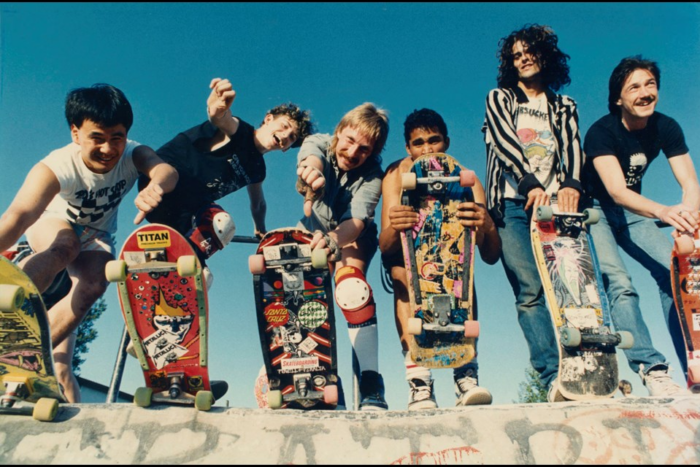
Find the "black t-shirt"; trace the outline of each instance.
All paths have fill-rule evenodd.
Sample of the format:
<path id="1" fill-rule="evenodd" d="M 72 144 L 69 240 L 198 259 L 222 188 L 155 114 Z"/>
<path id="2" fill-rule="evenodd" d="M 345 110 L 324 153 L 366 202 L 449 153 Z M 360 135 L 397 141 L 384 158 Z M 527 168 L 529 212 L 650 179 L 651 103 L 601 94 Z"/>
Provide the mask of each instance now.
<path id="1" fill-rule="evenodd" d="M 176 188 L 171 192 L 165 195 L 161 204 L 147 216 L 149 221 L 167 224 L 184 234 L 191 228 L 191 218 L 201 208 L 221 198 L 250 184 L 261 182 L 266 178 L 266 167 L 263 156 L 256 148 L 254 142 L 254 128 L 249 124 L 239 119 L 239 127 L 228 143 L 214 151 L 210 151 L 211 141 L 218 129 L 208 121 L 194 127 L 179 134 L 156 151 L 159 156 L 178 170 L 179 178 Z M 144 187 L 148 180 L 140 180 L 140 188 Z"/>
<path id="2" fill-rule="evenodd" d="M 593 165 L 593 158 L 603 155 L 614 155 L 618 160 L 626 180 L 627 187 L 637 193 L 641 194 L 642 186 L 642 178 L 651 162 L 663 151 L 667 158 L 689 153 L 681 127 L 675 120 L 656 111 L 649 119 L 645 128 L 640 130 L 630 131 L 625 128 L 619 115 L 608 114 L 594 123 L 585 136 L 584 147 L 586 158 L 583 181 L 587 195 L 599 200 L 603 204 L 614 204 Z"/>

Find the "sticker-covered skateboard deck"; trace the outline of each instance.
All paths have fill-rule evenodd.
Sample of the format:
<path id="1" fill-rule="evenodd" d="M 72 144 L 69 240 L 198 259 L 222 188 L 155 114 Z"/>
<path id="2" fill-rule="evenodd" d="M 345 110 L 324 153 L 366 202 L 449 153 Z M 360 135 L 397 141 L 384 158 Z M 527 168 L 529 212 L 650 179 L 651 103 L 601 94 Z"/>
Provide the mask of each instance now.
<path id="1" fill-rule="evenodd" d="M 301 229 L 287 228 L 270 231 L 261 240 L 256 253 L 249 260 L 250 270 L 254 277 L 254 292 L 259 333 L 267 379 L 263 394 L 262 388 L 255 389 L 266 401 L 260 400 L 258 405 L 272 408 L 325 409 L 335 410 L 338 400 L 337 357 L 332 289 L 327 257 L 322 252 L 312 254 L 310 244 L 313 235 Z"/>
<path id="2" fill-rule="evenodd" d="M 403 174 L 402 183 L 402 204 L 412 206 L 419 215 L 420 221 L 411 229 L 401 232 L 402 246 L 407 273 L 410 304 L 415 316 L 408 321 L 408 332 L 414 336 L 409 345 L 412 358 L 419 365 L 430 368 L 449 368 L 460 367 L 473 359 L 475 354 L 475 339 L 479 333 L 473 287 L 473 274 L 475 243 L 475 230 L 461 226 L 457 217 L 458 206 L 461 202 L 474 200 L 471 187 L 476 182 L 474 172 L 465 169 L 451 156 L 439 153 L 422 156 L 414 161 L 410 172 Z"/>
<path id="3" fill-rule="evenodd" d="M 533 217 L 531 228 L 531 238 L 533 251 L 544 290 L 546 301 L 552 317 L 559 348 L 559 365 L 558 382 L 560 391 L 567 400 L 579 400 L 612 397 L 619 387 L 616 347 L 629 348 L 633 343 L 632 334 L 625 332 L 612 334 L 610 311 L 593 243 L 586 226 L 598 221 L 599 211 L 591 209 L 580 213 L 559 213 L 554 201 L 552 206 L 540 206 Z"/>
<path id="4" fill-rule="evenodd" d="M 135 405 L 144 407 L 156 402 L 193 405 L 200 410 L 209 410 L 214 401 L 210 386 L 208 370 L 207 334 L 208 314 L 207 292 L 202 275 L 202 267 L 194 251 L 185 238 L 172 228 L 159 224 L 149 224 L 136 229 L 127 239 L 117 260 L 106 264 L 106 279 L 118 283 L 119 297 L 126 325 L 145 378 L 146 387 L 138 388 L 134 396 Z"/>

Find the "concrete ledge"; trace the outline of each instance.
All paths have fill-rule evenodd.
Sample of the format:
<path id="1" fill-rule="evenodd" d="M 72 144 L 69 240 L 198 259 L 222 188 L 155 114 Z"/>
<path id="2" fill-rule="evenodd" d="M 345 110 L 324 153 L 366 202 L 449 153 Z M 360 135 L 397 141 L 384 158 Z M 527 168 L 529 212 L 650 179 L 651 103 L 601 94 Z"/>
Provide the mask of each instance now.
<path id="1" fill-rule="evenodd" d="M 507 405 L 441 409 L 413 414 L 401 410 L 386 413 L 270 411 L 214 407 L 211 412 L 199 412 L 192 408 L 164 406 L 141 409 L 129 404 L 79 404 L 63 406 L 55 423 L 43 423 L 21 416 L 0 416 L 0 463 L 5 464 L 219 464 L 570 464 L 700 464 L 700 396 L 686 396 L 674 398 L 634 398 L 577 403 Z"/>

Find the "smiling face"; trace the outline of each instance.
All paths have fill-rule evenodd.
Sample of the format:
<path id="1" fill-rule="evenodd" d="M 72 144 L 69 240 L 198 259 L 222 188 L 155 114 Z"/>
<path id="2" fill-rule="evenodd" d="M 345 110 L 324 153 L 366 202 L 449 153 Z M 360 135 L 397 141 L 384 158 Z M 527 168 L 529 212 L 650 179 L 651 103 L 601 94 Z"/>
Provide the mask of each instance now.
<path id="1" fill-rule="evenodd" d="M 410 137 L 406 147 L 407 152 L 414 160 L 422 155 L 446 152 L 449 147 L 449 138 L 445 138 L 440 131 L 436 128 L 427 129 L 423 128 L 417 128 L 411 131 Z"/>
<path id="2" fill-rule="evenodd" d="M 530 81 L 540 73 L 541 69 L 536 57 L 536 56 L 528 52 L 529 46 L 521 41 L 516 41 L 513 46 L 512 50 L 513 56 L 513 65 L 518 73 L 519 81 Z"/>
<path id="3" fill-rule="evenodd" d="M 649 70 L 643 69 L 637 69 L 630 74 L 623 84 L 620 96 L 616 103 L 620 108 L 623 121 L 629 127 L 637 127 L 641 122 L 645 124 L 647 119 L 654 113 L 656 104 L 658 101 L 658 85 L 654 76 Z"/>
<path id="4" fill-rule="evenodd" d="M 88 169 L 93 172 L 99 174 L 104 174 L 109 172 L 116 166 L 124 151 L 127 141 L 127 131 L 124 125 L 120 124 L 110 127 L 105 127 L 86 119 L 79 128 L 71 124 L 71 134 L 73 142 L 77 144 L 81 147 L 81 158 Z"/>
<path id="5" fill-rule="evenodd" d="M 374 143 L 369 137 L 359 130 L 349 126 L 344 128 L 341 132 L 337 134 L 337 143 L 335 147 L 335 153 L 338 166 L 342 171 L 348 171 L 360 167 L 372 153 L 374 147 Z"/>
<path id="6" fill-rule="evenodd" d="M 264 119 L 261 127 L 256 130 L 255 135 L 257 146 L 261 153 L 265 153 L 269 151 L 278 150 L 285 152 L 293 145 L 299 136 L 299 127 L 298 123 L 286 115 L 277 115 L 267 114 Z"/>

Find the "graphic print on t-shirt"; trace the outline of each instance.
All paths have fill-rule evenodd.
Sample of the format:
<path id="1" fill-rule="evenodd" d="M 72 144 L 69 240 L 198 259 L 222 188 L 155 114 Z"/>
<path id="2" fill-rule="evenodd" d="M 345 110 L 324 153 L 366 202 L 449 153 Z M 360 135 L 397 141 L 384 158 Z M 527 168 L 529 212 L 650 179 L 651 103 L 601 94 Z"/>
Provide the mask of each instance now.
<path id="1" fill-rule="evenodd" d="M 550 182 L 554 158 L 555 146 L 548 116 L 546 99 L 543 95 L 543 99 L 534 99 L 530 102 L 519 106 L 518 113 L 517 134 L 524 152 L 532 171 L 546 188 Z M 545 110 L 539 110 L 542 106 Z"/>
<path id="2" fill-rule="evenodd" d="M 640 152 L 633 154 L 630 158 L 630 165 L 625 175 L 626 181 L 626 186 L 633 186 L 641 182 L 641 180 L 645 172 L 647 165 L 647 158 L 645 154 Z"/>
<path id="3" fill-rule="evenodd" d="M 90 190 L 81 190 L 75 193 L 74 198 L 82 200 L 80 205 L 69 202 L 67 212 L 70 221 L 80 225 L 87 225 L 92 224 L 102 219 L 107 212 L 118 207 L 123 197 L 127 184 L 126 180 L 122 179 L 110 187 L 100 188 L 97 192 Z"/>

